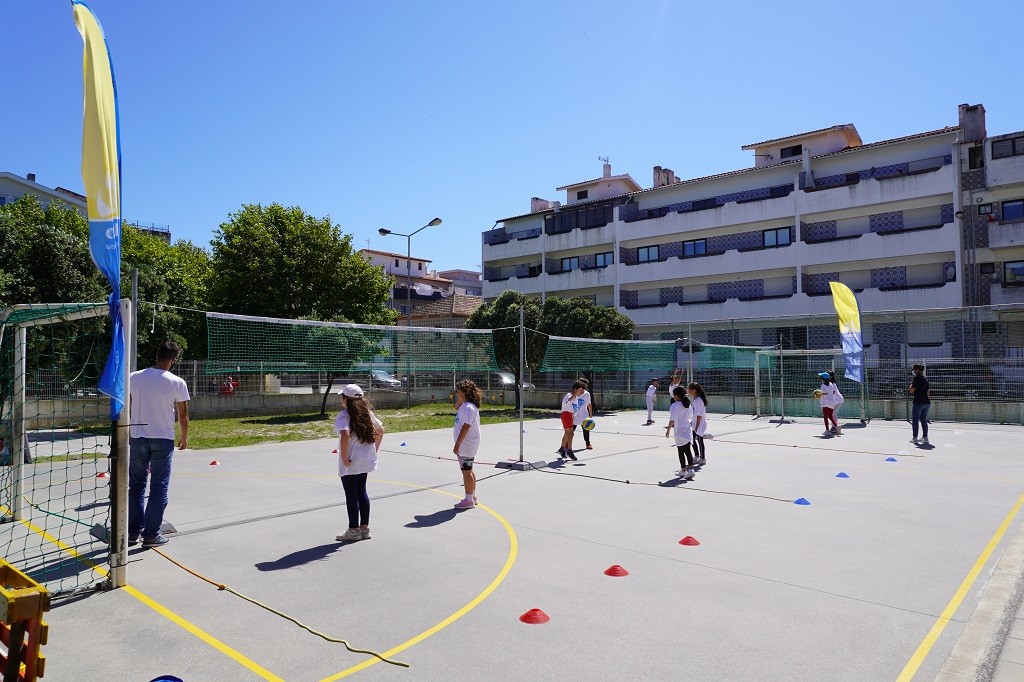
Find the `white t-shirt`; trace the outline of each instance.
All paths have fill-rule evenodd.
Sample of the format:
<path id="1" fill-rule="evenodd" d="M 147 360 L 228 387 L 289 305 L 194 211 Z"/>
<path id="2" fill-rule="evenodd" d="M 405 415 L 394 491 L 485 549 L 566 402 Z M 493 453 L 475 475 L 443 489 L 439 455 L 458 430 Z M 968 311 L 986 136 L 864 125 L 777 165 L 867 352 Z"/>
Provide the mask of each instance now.
<path id="1" fill-rule="evenodd" d="M 347 410 L 343 409 L 337 415 L 334 427 L 335 433 L 339 434 L 343 431 L 349 432 L 349 458 L 352 465 L 345 467 L 339 450 L 339 476 L 353 475 L 374 472 L 377 467 L 377 450 L 374 441 L 366 443 L 358 439 L 350 430 L 350 418 Z M 375 428 L 380 428 L 382 423 L 371 410 L 370 417 Z"/>
<path id="2" fill-rule="evenodd" d="M 148 438 L 170 440 L 175 440 L 175 414 L 176 403 L 190 400 L 186 382 L 169 371 L 155 368 L 148 368 L 131 374 L 130 380 L 131 418 L 130 438 Z"/>
<path id="3" fill-rule="evenodd" d="M 579 425 L 590 416 L 587 407 L 587 405 L 591 404 L 592 400 L 590 392 L 585 390 L 583 394 L 576 399 L 576 409 L 573 420 L 574 425 Z"/>
<path id="4" fill-rule="evenodd" d="M 670 407 L 669 412 L 670 419 L 674 424 L 674 430 L 675 442 L 677 446 L 682 446 L 688 443 L 692 442 L 692 421 L 693 411 L 691 407 L 684 407 L 682 402 L 677 401 L 673 401 Z"/>
<path id="5" fill-rule="evenodd" d="M 836 408 L 845 401 L 839 390 L 836 384 L 832 383 L 826 384 L 822 383 L 820 387 L 822 395 L 819 401 L 822 407 Z"/>
<path id="6" fill-rule="evenodd" d="M 646 392 L 646 396 L 648 401 L 652 401 L 655 397 L 657 391 L 657 387 L 652 383 L 648 388 Z"/>
<path id="7" fill-rule="evenodd" d="M 693 428 L 697 435 L 703 436 L 706 432 L 707 424 L 706 407 L 702 398 L 696 397 L 698 398 L 693 398 L 691 403 L 693 416 L 693 422 L 696 423 L 697 417 L 702 417 L 699 427 Z"/>
<path id="8" fill-rule="evenodd" d="M 577 396 L 574 396 L 572 392 L 563 395 L 561 411 L 571 413 L 575 415 L 578 409 L 577 400 Z"/>
<path id="9" fill-rule="evenodd" d="M 473 403 L 465 402 L 456 410 L 453 432 L 453 439 L 457 441 L 463 426 L 469 424 L 469 429 L 460 447 L 460 456 L 467 458 L 473 458 L 477 454 L 480 443 L 480 428 L 479 409 Z"/>
<path id="10" fill-rule="evenodd" d="M 675 388 L 679 387 L 682 384 L 670 384 L 668 388 L 668 391 L 670 399 L 673 397 Z"/>

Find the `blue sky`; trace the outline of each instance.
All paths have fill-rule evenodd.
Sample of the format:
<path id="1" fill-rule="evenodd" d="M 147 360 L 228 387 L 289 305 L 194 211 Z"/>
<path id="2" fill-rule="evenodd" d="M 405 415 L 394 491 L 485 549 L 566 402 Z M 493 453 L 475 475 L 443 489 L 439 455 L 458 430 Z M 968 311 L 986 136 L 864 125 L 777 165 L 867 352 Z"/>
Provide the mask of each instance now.
<path id="1" fill-rule="evenodd" d="M 754 161 L 742 144 L 840 123 L 855 122 L 865 142 L 956 124 L 957 103 L 984 103 L 990 135 L 1024 129 L 1024 96 L 1015 28 L 1024 18 L 1024 3 L 1015 0 L 859 2 L 608 1 L 520 2 L 186 1 L 91 0 L 107 34 L 118 82 L 122 124 L 124 217 L 170 225 L 175 236 L 207 245 L 215 228 L 244 203 L 280 202 L 333 218 L 362 247 L 404 251 L 404 240 L 377 236 L 379 226 L 405 233 L 440 215 L 445 224 L 416 236 L 412 250 L 441 269 L 480 264 L 480 233 L 502 217 L 528 212 L 530 196 L 559 199 L 554 187 L 600 175 L 598 156 L 609 156 L 615 173 L 628 172 L 643 186 L 650 186 L 652 165 L 669 166 L 684 179 L 745 167 Z M 7 0 L 0 5 L 0 58 L 5 76 L 0 102 L 0 168 L 81 191 L 81 44 L 66 0 Z"/>

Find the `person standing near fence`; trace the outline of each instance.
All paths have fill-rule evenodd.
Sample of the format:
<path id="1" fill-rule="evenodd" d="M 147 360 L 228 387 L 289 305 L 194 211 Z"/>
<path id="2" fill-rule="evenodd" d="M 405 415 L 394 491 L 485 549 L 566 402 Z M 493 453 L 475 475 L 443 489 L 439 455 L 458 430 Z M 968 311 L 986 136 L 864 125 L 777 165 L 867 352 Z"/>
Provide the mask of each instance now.
<path id="1" fill-rule="evenodd" d="M 584 389 L 583 393 L 577 398 L 577 404 L 578 408 L 573 417 L 573 432 L 585 420 L 593 415 L 592 397 L 589 391 L 589 381 L 582 377 L 578 381 L 583 385 Z M 590 431 L 583 429 L 583 436 L 587 450 L 592 450 L 591 437 Z"/>
<path id="2" fill-rule="evenodd" d="M 694 466 L 702 466 L 706 464 L 706 452 L 704 438 L 707 428 L 707 417 L 706 413 L 707 403 L 707 396 L 701 384 L 694 382 L 687 386 L 693 413 L 693 436 Z"/>
<path id="3" fill-rule="evenodd" d="M 160 532 L 167 503 L 175 439 L 175 412 L 180 429 L 179 450 L 187 449 L 189 419 L 187 405 L 190 398 L 186 382 L 170 371 L 180 356 L 180 347 L 174 341 L 166 341 L 158 347 L 155 366 L 130 374 L 130 452 L 128 506 L 128 545 L 135 545 L 141 537 L 144 548 L 164 545 L 169 541 Z M 148 482 L 149 498 L 143 505 Z"/>
<path id="4" fill-rule="evenodd" d="M 672 375 L 668 389 L 670 400 L 672 400 L 675 392 L 675 388 L 682 386 L 682 371 L 680 368 L 676 368 Z"/>
<path id="5" fill-rule="evenodd" d="M 653 378 L 647 388 L 646 395 L 647 419 L 646 426 L 654 424 L 653 417 L 653 413 L 657 390 L 659 386 L 659 378 Z"/>
<path id="6" fill-rule="evenodd" d="M 684 388 L 677 385 L 671 393 L 672 402 L 669 412 L 670 420 L 666 428 L 666 438 L 668 438 L 674 427 L 675 439 L 680 465 L 677 475 L 685 480 L 691 480 L 696 476 L 693 467 L 694 461 L 691 449 L 692 433 L 692 410 L 690 401 Z"/>
<path id="7" fill-rule="evenodd" d="M 919 425 L 920 425 L 922 438 L 919 443 L 929 445 L 928 434 L 929 423 L 928 414 L 930 410 L 929 381 L 924 375 L 924 366 L 916 363 L 913 367 L 914 376 L 908 391 L 913 395 L 912 416 L 912 443 L 918 444 Z"/>
<path id="8" fill-rule="evenodd" d="M 369 527 L 370 500 L 366 489 L 368 474 L 377 469 L 377 455 L 384 433 L 383 425 L 373 412 L 360 386 L 348 383 L 342 390 L 341 397 L 342 408 L 336 418 L 334 429 L 339 436 L 339 473 L 345 494 L 349 526 L 345 532 L 336 536 L 336 541 L 351 542 L 372 539 Z"/>
<path id="9" fill-rule="evenodd" d="M 821 372 L 818 376 L 821 382 L 819 403 L 822 411 L 825 428 L 822 436 L 842 435 L 836 415 L 837 408 L 844 400 L 836 385 L 832 376 L 829 372 Z"/>
<path id="10" fill-rule="evenodd" d="M 574 415 L 580 408 L 577 401 L 585 389 L 582 383 L 578 381 L 573 383 L 571 391 L 563 396 L 560 417 L 563 430 L 563 434 L 560 447 L 558 451 L 560 456 L 569 458 L 574 461 L 578 459 L 575 455 L 572 447 L 574 427 Z"/>
<path id="11" fill-rule="evenodd" d="M 481 390 L 470 380 L 461 380 L 456 385 L 456 413 L 453 433 L 454 441 L 453 452 L 456 456 L 463 475 L 465 498 L 453 506 L 457 509 L 473 509 L 477 503 L 476 489 L 476 478 L 473 468 L 474 460 L 480 446 L 480 424 L 479 411 L 482 401 Z"/>

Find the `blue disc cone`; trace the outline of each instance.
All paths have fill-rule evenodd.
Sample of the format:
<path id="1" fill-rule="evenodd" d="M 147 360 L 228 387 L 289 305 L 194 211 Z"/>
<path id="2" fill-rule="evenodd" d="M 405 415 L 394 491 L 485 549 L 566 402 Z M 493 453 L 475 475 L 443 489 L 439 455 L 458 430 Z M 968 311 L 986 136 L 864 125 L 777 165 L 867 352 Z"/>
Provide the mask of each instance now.
<path id="1" fill-rule="evenodd" d="M 407 445 L 406 441 L 405 442 L 400 443 L 401 448 L 402 447 L 406 447 Z"/>
<path id="2" fill-rule="evenodd" d="M 810 501 L 805 498 L 802 497 L 797 499 L 792 503 L 799 505 L 811 505 Z"/>
<path id="3" fill-rule="evenodd" d="M 844 472 L 840 472 L 835 476 L 838 478 L 849 478 L 848 474 Z"/>
<path id="4" fill-rule="evenodd" d="M 897 462 L 898 460 L 894 457 L 891 456 L 885 459 L 886 462 Z"/>

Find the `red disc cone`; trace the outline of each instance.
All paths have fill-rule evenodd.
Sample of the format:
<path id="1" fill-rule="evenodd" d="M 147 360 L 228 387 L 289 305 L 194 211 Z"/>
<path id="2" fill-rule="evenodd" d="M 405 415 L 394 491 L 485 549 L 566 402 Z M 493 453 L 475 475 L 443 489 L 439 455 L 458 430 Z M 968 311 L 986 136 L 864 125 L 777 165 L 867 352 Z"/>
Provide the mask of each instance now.
<path id="1" fill-rule="evenodd" d="M 629 575 L 628 571 L 619 565 L 613 565 L 604 571 L 605 575 L 616 577 L 623 577 Z"/>
<path id="2" fill-rule="evenodd" d="M 697 539 L 692 536 L 686 536 L 680 540 L 679 544 L 687 546 L 697 546 L 701 544 Z"/>
<path id="3" fill-rule="evenodd" d="M 534 608 L 521 615 L 519 619 L 523 622 L 529 624 L 542 624 L 547 622 L 550 620 L 549 616 L 540 609 Z"/>
<path id="4" fill-rule="evenodd" d="M 97 474 L 97 478 L 107 478 L 109 477 L 109 473 L 107 472 L 100 472 Z"/>
<path id="5" fill-rule="evenodd" d="M 337 454 L 339 453 L 338 449 L 334 449 L 333 451 L 332 449 L 332 454 Z"/>
<path id="6" fill-rule="evenodd" d="M 219 461 L 215 460 L 212 460 L 209 465 L 212 466 L 218 466 L 220 465 Z"/>

